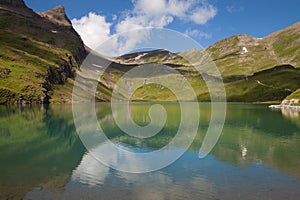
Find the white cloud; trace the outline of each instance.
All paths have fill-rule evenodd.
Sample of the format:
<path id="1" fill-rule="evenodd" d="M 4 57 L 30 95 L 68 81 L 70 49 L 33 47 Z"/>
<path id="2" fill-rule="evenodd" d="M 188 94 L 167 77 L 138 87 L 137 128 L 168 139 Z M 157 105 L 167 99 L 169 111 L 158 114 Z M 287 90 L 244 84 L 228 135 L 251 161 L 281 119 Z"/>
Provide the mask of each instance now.
<path id="1" fill-rule="evenodd" d="M 170 0 L 168 4 L 168 12 L 173 15 L 180 18 L 186 18 L 187 12 L 193 7 L 196 2 L 194 1 L 184 1 L 174 0 Z"/>
<path id="2" fill-rule="evenodd" d="M 78 33 L 79 34 L 86 45 L 94 49 L 95 48 L 100 44 L 110 38 L 111 34 L 110 30 L 111 24 L 106 21 L 106 17 L 104 16 L 98 15 L 92 12 L 90 12 L 87 17 L 85 16 L 80 19 L 73 19 L 72 22 L 74 28 Z"/>
<path id="3" fill-rule="evenodd" d="M 86 45 L 87 45 L 94 49 L 110 37 L 120 33 L 136 29 L 140 29 L 148 27 L 155 27 L 164 28 L 174 21 L 175 18 L 182 20 L 186 22 L 191 22 L 202 25 L 206 24 L 207 22 L 215 17 L 217 13 L 217 8 L 212 5 L 207 3 L 206 0 L 132 0 L 133 5 L 133 9 L 123 11 L 124 15 L 117 20 L 117 18 L 113 17 L 114 24 L 107 22 L 105 16 L 98 15 L 94 13 L 88 13 L 90 14 L 78 20 L 73 18 L 72 23 L 75 29 L 81 36 Z M 142 41 L 144 37 L 147 37 L 147 33 L 143 30 L 143 34 L 134 33 L 130 33 L 124 38 L 121 40 L 115 37 L 114 45 L 122 52 L 130 51 L 138 43 Z M 202 38 L 209 37 L 203 33 L 194 31 L 189 34 Z M 114 34 L 111 33 L 112 25 L 114 29 Z"/>
<path id="4" fill-rule="evenodd" d="M 133 1 L 134 7 L 134 12 L 137 13 L 149 15 L 155 16 L 162 15 L 165 13 L 166 5 L 168 3 L 164 0 L 154 0 L 148 1 L 150 0 L 135 0 Z"/>
<path id="5" fill-rule="evenodd" d="M 205 6 L 195 9 L 193 13 L 190 17 L 191 20 L 196 23 L 202 25 L 206 24 L 207 22 L 216 16 L 217 12 L 217 8 L 211 5 L 205 5 Z"/>
<path id="6" fill-rule="evenodd" d="M 202 31 L 195 29 L 187 29 L 185 32 L 185 34 L 196 39 L 208 39 L 212 37 L 211 34 L 206 33 Z"/>
<path id="7" fill-rule="evenodd" d="M 103 54 L 108 56 L 115 57 L 128 53 L 133 50 L 137 48 L 136 45 L 141 43 L 146 40 L 149 35 L 149 29 L 135 29 L 137 30 L 122 33 L 118 34 L 112 36 L 108 43 L 105 43 L 101 45 L 100 49 L 98 49 L 99 53 Z"/>
<path id="8" fill-rule="evenodd" d="M 190 0 L 186 1 L 180 0 L 133 0 L 134 7 L 133 11 L 128 14 L 124 20 L 124 22 L 130 19 L 134 19 L 135 23 L 140 24 L 144 26 L 155 26 L 162 27 L 167 25 L 171 23 L 175 17 L 176 17 L 182 20 L 195 22 L 194 23 L 203 25 L 216 16 L 217 12 L 217 8 L 203 0 Z"/>
<path id="9" fill-rule="evenodd" d="M 112 15 L 112 19 L 113 21 L 117 20 L 118 16 L 114 14 Z"/>

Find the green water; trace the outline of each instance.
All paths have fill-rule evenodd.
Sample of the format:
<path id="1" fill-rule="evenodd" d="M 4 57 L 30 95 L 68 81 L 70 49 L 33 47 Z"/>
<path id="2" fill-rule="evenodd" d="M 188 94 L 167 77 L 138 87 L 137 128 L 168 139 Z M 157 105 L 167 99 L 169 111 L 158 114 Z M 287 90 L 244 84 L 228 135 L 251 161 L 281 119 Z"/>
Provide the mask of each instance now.
<path id="1" fill-rule="evenodd" d="M 148 199 L 298 199 L 300 192 L 300 113 L 289 111 L 272 111 L 264 105 L 228 104 L 226 120 L 222 134 L 217 144 L 206 158 L 199 159 L 198 154 L 209 124 L 211 113 L 209 104 L 201 104 L 199 110 L 201 115 L 198 133 L 192 144 L 183 156 L 169 166 L 158 171 L 144 174 L 133 174 L 121 172 L 107 167 L 98 162 L 89 151 L 85 148 L 77 134 L 73 119 L 72 109 L 71 105 L 52 105 L 48 107 L 39 106 L 25 107 L 0 107 L 0 199 Z M 100 103 L 96 105 L 98 121 L 112 143 L 125 147 L 133 152 L 148 152 L 156 150 L 169 143 L 176 133 L 180 120 L 180 107 L 176 104 L 163 104 L 168 114 L 168 118 L 164 127 L 160 133 L 150 138 L 144 139 L 128 136 L 120 130 L 114 121 L 110 108 L 110 104 Z M 146 125 L 151 122 L 148 113 L 151 104 L 131 104 L 130 113 L 133 120 L 140 125 Z M 108 153 L 107 157 L 112 157 L 116 163 L 127 158 Z M 174 150 L 183 148 L 180 142 L 171 148 Z M 125 113 L 119 112 L 119 116 L 130 117 Z M 96 145 L 100 148 L 105 143 Z M 187 139 L 183 137 L 182 142 Z"/>

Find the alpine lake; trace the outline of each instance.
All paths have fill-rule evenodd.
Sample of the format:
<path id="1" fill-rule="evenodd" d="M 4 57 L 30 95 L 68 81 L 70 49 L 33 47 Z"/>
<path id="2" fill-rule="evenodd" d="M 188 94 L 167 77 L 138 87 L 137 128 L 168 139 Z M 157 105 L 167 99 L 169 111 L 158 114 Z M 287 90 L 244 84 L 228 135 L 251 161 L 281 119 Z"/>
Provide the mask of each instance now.
<path id="1" fill-rule="evenodd" d="M 100 160 L 95 158 L 94 152 L 87 150 L 80 137 L 76 128 L 71 105 L 25 106 L 26 107 L 0 106 L 0 199 L 120 199 L 212 199 L 217 200 L 230 199 L 276 199 L 280 200 L 299 199 L 300 195 L 300 112 L 291 110 L 272 110 L 266 105 L 227 103 L 226 118 L 222 132 L 216 144 L 206 157 L 199 159 L 199 150 L 207 133 L 211 117 L 211 103 L 199 103 L 200 118 L 197 133 L 192 143 L 180 158 L 164 168 L 146 173 L 128 173 L 117 170 L 103 164 Z M 181 119 L 181 110 L 178 103 L 163 103 L 168 118 L 158 134 L 148 138 L 140 138 L 128 135 L 120 129 L 114 119 L 110 103 L 96 103 L 95 110 L 98 121 L 110 142 L 134 153 L 139 153 L 155 151 L 167 145 L 176 135 Z M 118 115 L 124 118 L 131 118 L 137 124 L 144 127 L 151 122 L 149 111 L 153 103 L 130 103 L 130 115 L 125 109 L 120 109 Z M 107 157 L 113 159 L 116 166 L 125 162 L 135 166 L 135 159 L 107 152 Z M 172 154 L 164 154 L 164 151 L 176 151 L 184 148 L 180 142 L 161 152 L 163 157 Z M 189 136 L 188 131 L 180 140 L 183 144 Z M 104 142 L 95 144 L 95 150 L 107 144 Z M 190 109 L 187 103 L 186 110 Z"/>

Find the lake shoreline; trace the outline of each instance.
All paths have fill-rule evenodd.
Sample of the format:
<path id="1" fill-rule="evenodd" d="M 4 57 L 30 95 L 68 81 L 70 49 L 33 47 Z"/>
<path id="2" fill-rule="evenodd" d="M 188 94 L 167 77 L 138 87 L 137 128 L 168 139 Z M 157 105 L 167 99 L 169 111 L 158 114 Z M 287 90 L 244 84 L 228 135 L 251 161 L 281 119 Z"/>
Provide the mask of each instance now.
<path id="1" fill-rule="evenodd" d="M 286 105 L 270 105 L 269 108 L 274 109 L 289 109 L 293 110 L 300 111 L 300 106 L 296 106 Z"/>

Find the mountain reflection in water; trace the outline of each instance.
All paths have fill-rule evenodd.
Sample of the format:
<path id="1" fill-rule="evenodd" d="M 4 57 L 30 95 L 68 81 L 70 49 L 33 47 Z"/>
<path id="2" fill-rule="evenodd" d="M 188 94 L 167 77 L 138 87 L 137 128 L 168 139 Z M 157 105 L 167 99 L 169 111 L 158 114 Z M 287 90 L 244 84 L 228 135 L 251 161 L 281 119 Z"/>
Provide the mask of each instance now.
<path id="1" fill-rule="evenodd" d="M 198 153 L 209 124 L 210 116 L 210 105 L 203 103 L 199 107 L 201 116 L 198 133 L 194 141 L 188 150 L 181 158 L 171 165 L 159 171 L 143 174 L 132 174 L 119 172 L 105 166 L 95 159 L 93 155 L 107 144 L 98 144 L 90 151 L 86 151 L 77 134 L 74 124 L 71 106 L 65 105 L 52 105 L 48 107 L 0 107 L 0 171 L 0 197 L 6 199 L 122 199 L 196 199 L 296 199 L 300 194 L 300 135 L 300 119 L 298 115 L 279 111 L 273 111 L 262 105 L 228 104 L 227 116 L 222 135 L 210 155 L 202 160 L 198 159 Z M 96 106 L 98 120 L 110 140 L 134 152 L 151 151 L 160 148 L 166 144 L 175 136 L 180 120 L 180 110 L 177 104 L 164 104 L 168 114 L 168 119 L 162 132 L 153 137 L 145 139 L 139 139 L 124 134 L 114 122 L 109 104 L 101 103 Z M 148 111 L 151 105 L 147 103 L 136 103 L 131 105 L 131 116 L 136 123 L 142 125 L 149 123 Z M 116 165 L 126 158 L 134 166 L 134 157 L 124 157 L 107 153 L 109 157 Z M 180 143 L 169 151 L 182 148 Z"/>

